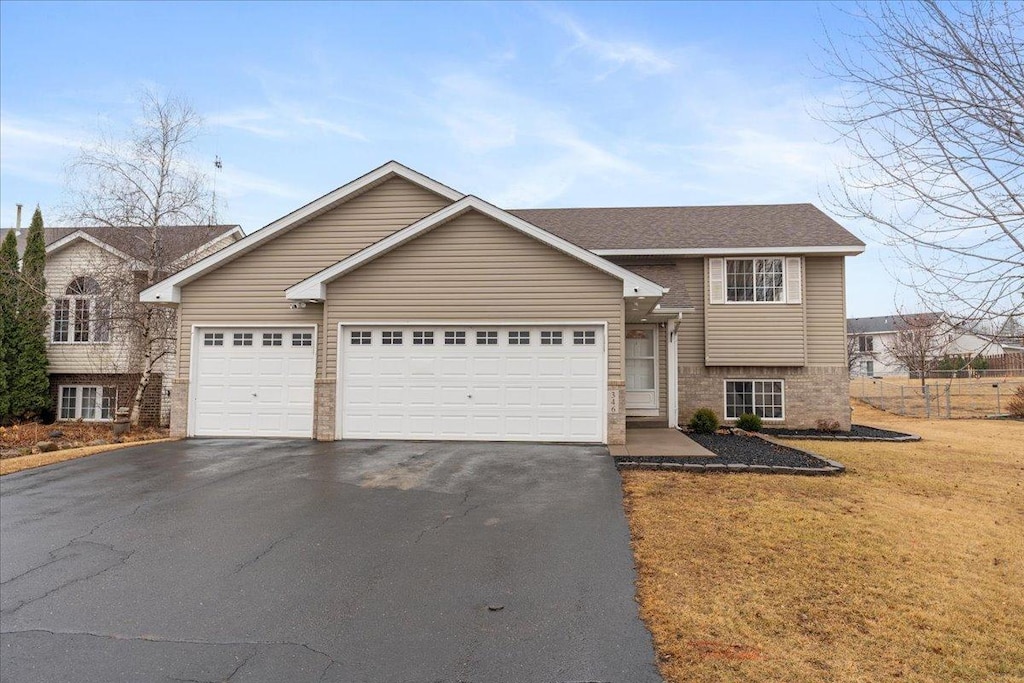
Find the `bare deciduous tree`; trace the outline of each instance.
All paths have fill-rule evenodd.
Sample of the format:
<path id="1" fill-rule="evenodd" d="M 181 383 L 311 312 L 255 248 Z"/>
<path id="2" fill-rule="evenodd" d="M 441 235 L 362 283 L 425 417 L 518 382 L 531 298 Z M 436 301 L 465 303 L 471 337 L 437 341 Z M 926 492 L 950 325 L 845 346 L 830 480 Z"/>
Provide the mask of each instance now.
<path id="1" fill-rule="evenodd" d="M 856 14 L 864 31 L 858 35 L 828 36 L 829 74 L 844 83 L 842 100 L 826 107 L 825 118 L 847 143 L 852 157 L 831 193 L 830 208 L 849 218 L 866 218 L 881 229 L 907 266 L 896 273 L 903 285 L 912 287 L 930 310 L 944 310 L 964 326 L 983 320 L 999 322 L 1024 312 L 1024 4 L 1008 2 L 941 3 L 935 0 L 862 4 Z"/>
<path id="2" fill-rule="evenodd" d="M 108 134 L 82 150 L 69 166 L 70 205 L 68 218 L 82 225 L 107 227 L 133 262 L 115 266 L 107 265 L 98 275 L 110 300 L 110 325 L 131 339 L 129 365 L 140 377 L 132 400 L 130 418 L 135 425 L 139 420 L 144 396 L 155 369 L 175 349 L 175 311 L 138 301 L 138 292 L 184 266 L 190 255 L 173 242 L 181 238 L 171 226 L 200 226 L 212 222 L 213 202 L 206 178 L 189 159 L 189 151 L 199 131 L 202 120 L 186 100 L 144 92 L 140 99 L 141 116 L 124 137 Z"/>
<path id="3" fill-rule="evenodd" d="M 917 376 L 924 387 L 927 374 L 933 367 L 937 360 L 942 357 L 947 344 L 948 325 L 936 314 L 925 313 L 923 314 L 899 314 L 896 320 L 896 333 L 893 339 L 887 343 L 887 350 L 898 362 L 906 368 L 912 378 Z"/>

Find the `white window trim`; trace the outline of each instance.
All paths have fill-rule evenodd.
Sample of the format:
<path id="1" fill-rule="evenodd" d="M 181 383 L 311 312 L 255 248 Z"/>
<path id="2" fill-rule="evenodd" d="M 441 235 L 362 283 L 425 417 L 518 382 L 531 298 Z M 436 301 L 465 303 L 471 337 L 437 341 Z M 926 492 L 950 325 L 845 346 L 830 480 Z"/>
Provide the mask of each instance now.
<path id="1" fill-rule="evenodd" d="M 786 383 L 784 379 L 780 378 L 761 377 L 759 378 L 728 378 L 724 380 L 722 385 L 723 391 L 723 413 L 724 419 L 732 421 L 738 420 L 740 416 L 732 417 L 728 417 L 728 398 L 727 383 L 732 382 L 778 382 L 781 384 L 782 412 L 782 416 L 777 418 L 771 418 L 763 417 L 762 420 L 766 422 L 784 422 L 786 418 Z"/>
<path id="2" fill-rule="evenodd" d="M 76 345 L 80 346 L 97 345 L 109 345 L 114 335 L 112 321 L 108 321 L 107 341 L 94 341 L 100 321 L 96 314 L 96 307 L 99 300 L 105 298 L 100 295 L 64 295 L 53 297 L 53 305 L 50 311 L 50 326 L 48 343 L 58 345 Z M 77 314 L 76 309 L 77 300 L 87 300 L 89 304 L 89 341 L 74 341 Z M 55 314 L 56 304 L 58 300 L 68 301 L 67 333 L 68 339 L 60 341 L 54 340 L 56 328 L 56 319 Z"/>
<path id="3" fill-rule="evenodd" d="M 102 418 L 102 407 L 104 396 L 104 386 L 100 385 L 58 385 L 57 394 L 57 404 L 56 409 L 57 421 L 74 421 L 81 420 L 85 422 L 111 422 L 116 416 L 117 407 L 116 403 L 117 391 L 114 388 L 114 405 L 111 417 L 107 418 Z M 98 417 L 90 418 L 81 418 L 82 403 L 82 389 L 97 389 L 97 401 L 96 405 Z M 76 389 L 75 413 L 74 417 L 62 417 L 63 409 L 63 395 L 64 389 Z"/>
<path id="4" fill-rule="evenodd" d="M 787 285 L 789 270 L 786 257 L 771 255 L 763 256 L 739 257 L 727 257 L 723 259 L 722 279 L 723 303 L 727 305 L 777 305 L 789 303 L 788 289 Z M 781 299 L 773 301 L 732 301 L 728 299 L 729 294 L 728 281 L 728 262 L 747 261 L 748 260 L 754 262 L 768 260 L 780 260 L 782 267 L 782 278 Z M 755 267 L 755 280 L 754 291 L 756 297 L 756 264 Z"/>

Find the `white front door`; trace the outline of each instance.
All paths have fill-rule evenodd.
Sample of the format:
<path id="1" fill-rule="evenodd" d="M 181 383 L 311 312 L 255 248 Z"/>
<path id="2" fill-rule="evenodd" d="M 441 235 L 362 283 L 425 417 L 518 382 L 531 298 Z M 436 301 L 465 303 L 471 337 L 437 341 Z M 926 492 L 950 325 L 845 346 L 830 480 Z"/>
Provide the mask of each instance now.
<path id="1" fill-rule="evenodd" d="M 315 370 L 314 327 L 303 328 L 199 328 L 193 341 L 193 376 L 192 435 L 199 436 L 313 437 L 313 403 Z"/>
<path id="2" fill-rule="evenodd" d="M 654 411 L 655 415 L 658 411 L 657 328 L 651 324 L 641 326 L 627 326 L 625 338 L 626 380 L 626 409 L 637 414 Z"/>
<path id="3" fill-rule="evenodd" d="M 510 441 L 603 442 L 606 417 L 605 343 L 602 325 L 497 325 L 363 326 L 355 323 L 341 326 L 339 350 L 339 438 Z"/>

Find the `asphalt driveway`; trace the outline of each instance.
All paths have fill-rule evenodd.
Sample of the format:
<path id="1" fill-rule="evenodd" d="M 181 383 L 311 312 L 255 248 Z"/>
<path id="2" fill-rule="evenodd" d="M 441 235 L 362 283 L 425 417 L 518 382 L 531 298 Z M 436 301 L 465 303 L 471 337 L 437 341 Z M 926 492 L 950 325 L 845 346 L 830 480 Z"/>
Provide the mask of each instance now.
<path id="1" fill-rule="evenodd" d="M 604 447 L 444 443 L 191 440 L 122 450 L 0 478 L 0 667 L 5 681 L 322 681 L 481 682 L 658 681 L 650 636 L 639 619 L 634 598 L 634 573 L 618 475 Z"/>

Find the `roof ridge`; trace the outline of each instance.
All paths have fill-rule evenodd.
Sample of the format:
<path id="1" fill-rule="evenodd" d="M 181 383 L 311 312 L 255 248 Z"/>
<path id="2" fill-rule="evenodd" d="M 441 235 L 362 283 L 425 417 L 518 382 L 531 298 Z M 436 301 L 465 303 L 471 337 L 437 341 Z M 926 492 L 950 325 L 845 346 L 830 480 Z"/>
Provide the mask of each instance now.
<path id="1" fill-rule="evenodd" d="M 598 206 L 576 207 L 542 207 L 506 209 L 510 212 L 525 211 L 562 211 L 585 210 L 613 210 L 644 209 L 695 209 L 718 208 L 755 208 L 778 207 L 807 206 L 816 206 L 811 202 L 787 202 L 782 203 L 740 204 L 717 204 L 695 205 L 650 205 L 628 206 Z"/>

